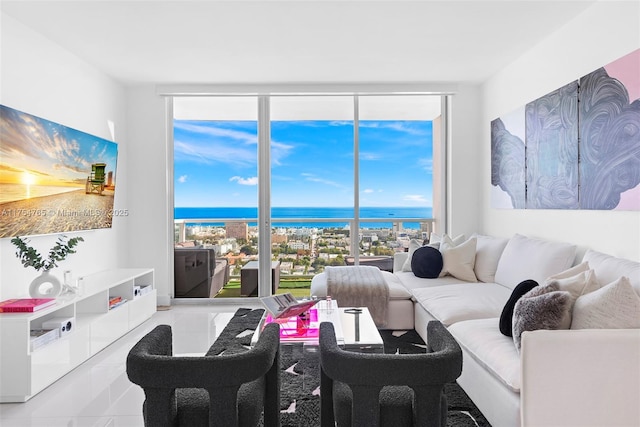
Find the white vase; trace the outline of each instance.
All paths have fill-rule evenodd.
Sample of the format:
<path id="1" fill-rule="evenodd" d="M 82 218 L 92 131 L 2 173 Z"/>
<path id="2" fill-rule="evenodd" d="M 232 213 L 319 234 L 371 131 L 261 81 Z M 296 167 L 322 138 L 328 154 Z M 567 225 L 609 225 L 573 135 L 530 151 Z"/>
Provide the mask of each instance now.
<path id="1" fill-rule="evenodd" d="M 29 293 L 32 298 L 54 298 L 60 294 L 62 287 L 59 279 L 50 273 L 49 270 L 44 271 L 32 281 L 29 287 Z"/>

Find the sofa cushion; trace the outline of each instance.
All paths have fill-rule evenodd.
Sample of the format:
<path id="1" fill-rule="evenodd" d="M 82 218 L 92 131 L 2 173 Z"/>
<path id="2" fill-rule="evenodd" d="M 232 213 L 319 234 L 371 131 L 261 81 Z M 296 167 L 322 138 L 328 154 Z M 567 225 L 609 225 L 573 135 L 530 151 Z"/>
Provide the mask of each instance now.
<path id="1" fill-rule="evenodd" d="M 583 271 L 573 276 L 563 278 L 548 280 L 546 285 L 556 285 L 560 291 L 565 291 L 569 292 L 574 300 L 581 296 L 594 291 L 600 288 L 600 286 L 598 282 L 594 270 L 586 270 L 588 271 Z"/>
<path id="2" fill-rule="evenodd" d="M 548 277 L 546 280 L 546 283 L 555 279 L 563 279 L 571 277 L 576 275 L 582 272 L 590 270 L 589 264 L 585 261 L 568 269 L 561 272 Z"/>
<path id="3" fill-rule="evenodd" d="M 450 326 L 448 329 L 466 353 L 514 392 L 519 393 L 521 384 L 520 369 L 520 359 L 512 339 L 501 334 L 496 326 L 498 322 L 497 318 L 462 321 Z"/>
<path id="4" fill-rule="evenodd" d="M 437 278 L 442 270 L 443 266 L 443 255 L 438 249 L 427 246 L 423 246 L 414 251 L 411 262 L 411 269 L 415 276 L 422 278 Z"/>
<path id="5" fill-rule="evenodd" d="M 476 237 L 472 238 L 458 245 L 454 245 L 452 240 L 445 236 L 447 240 L 441 241 L 440 249 L 443 260 L 443 266 L 439 276 L 443 277 L 447 274 L 468 282 L 478 282 L 474 272 L 475 257 L 476 251 Z"/>
<path id="6" fill-rule="evenodd" d="M 524 280 L 531 279 L 543 284 L 546 278 L 569 268 L 574 263 L 576 246 L 570 244 L 530 238 L 516 234 L 508 242 L 499 261 L 495 276 L 495 282 L 511 289 Z"/>
<path id="7" fill-rule="evenodd" d="M 419 248 L 422 247 L 422 242 L 419 241 L 415 239 L 411 239 L 409 243 L 408 252 L 408 256 L 404 263 L 402 267 L 402 271 L 405 272 L 411 272 L 411 264 L 414 252 Z"/>
<path id="8" fill-rule="evenodd" d="M 532 331 L 542 329 L 554 330 L 561 329 L 569 329 L 571 322 L 571 311 L 573 304 L 573 299 L 570 293 L 565 291 L 559 291 L 556 284 L 539 287 L 535 287 L 520 298 L 515 305 L 513 316 L 512 325 L 513 340 L 518 351 L 520 351 L 521 343 L 521 334 L 526 331 Z"/>
<path id="9" fill-rule="evenodd" d="M 413 272 L 397 272 L 393 274 L 400 280 L 404 287 L 410 291 L 414 289 L 437 287 L 444 285 L 460 284 L 465 282 L 452 276 L 448 276 L 431 279 L 426 279 L 420 278 L 414 275 Z"/>
<path id="10" fill-rule="evenodd" d="M 429 244 L 440 243 L 448 239 L 452 241 L 454 246 L 456 246 L 462 243 L 466 240 L 465 234 L 461 234 L 453 238 L 452 238 L 445 233 L 445 234 L 440 235 L 436 233 L 432 232 L 430 234 Z"/>
<path id="11" fill-rule="evenodd" d="M 522 296 L 538 285 L 537 281 L 531 280 L 525 280 L 515 287 L 509 299 L 505 305 L 500 316 L 499 323 L 499 329 L 502 334 L 509 337 L 512 337 L 512 319 L 515 305 Z"/>
<path id="12" fill-rule="evenodd" d="M 628 278 L 622 277 L 617 280 L 595 291 L 579 297 L 574 304 L 573 313 L 573 320 L 571 324 L 571 329 L 609 329 L 640 328 L 640 298 L 634 291 Z"/>
<path id="13" fill-rule="evenodd" d="M 640 295 L 640 263 L 629 260 L 614 257 L 606 254 L 591 250 L 587 250 L 582 261 L 587 261 L 589 265 L 595 272 L 599 283 L 603 286 L 613 282 L 623 276 L 627 277 L 638 295 Z"/>
<path id="14" fill-rule="evenodd" d="M 473 235 L 477 238 L 476 251 L 476 255 L 474 269 L 475 274 L 478 280 L 484 282 L 495 282 L 495 274 L 499 260 L 505 247 L 509 240 L 506 238 L 495 237 L 483 235 Z"/>
<path id="15" fill-rule="evenodd" d="M 420 304 L 431 316 L 441 321 L 446 327 L 460 321 L 484 318 L 498 318 L 511 293 L 510 289 L 494 283 L 481 284 L 475 283 L 466 283 L 445 286 L 440 286 L 425 288 L 414 288 L 412 292 L 416 303 Z"/>

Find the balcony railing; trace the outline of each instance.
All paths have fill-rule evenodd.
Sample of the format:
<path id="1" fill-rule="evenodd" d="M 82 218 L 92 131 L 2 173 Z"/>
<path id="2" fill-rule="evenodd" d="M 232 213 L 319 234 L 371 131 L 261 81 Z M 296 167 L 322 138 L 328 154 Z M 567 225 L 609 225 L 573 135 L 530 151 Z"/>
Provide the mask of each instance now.
<path id="1" fill-rule="evenodd" d="M 393 252 L 406 250 L 410 239 L 424 239 L 431 233 L 435 221 L 430 218 L 383 218 L 361 218 L 357 221 L 352 218 L 271 218 L 272 229 L 290 229 L 282 243 L 296 253 L 281 254 L 280 259 L 308 257 L 311 264 L 318 258 L 323 258 L 328 264 L 334 262 L 338 253 L 342 256 L 343 265 L 375 265 L 384 270 L 391 270 L 393 265 Z M 194 240 L 207 245 L 207 240 L 220 241 L 227 239 L 226 230 L 223 235 L 221 228 L 226 228 L 231 224 L 247 224 L 249 245 L 252 237 L 257 237 L 257 218 L 196 218 L 175 220 L 175 244 Z M 227 256 L 229 260 L 228 281 L 232 282 L 240 280 L 240 267 L 248 261 L 257 259 L 257 255 L 237 259 L 225 249 L 216 256 Z M 303 269 L 290 269 L 283 267 L 280 272 L 282 278 L 293 277 L 310 282 L 314 275 L 320 273 L 322 269 L 311 269 L 310 273 Z M 309 235 L 300 238 L 300 230 L 320 228 L 314 239 Z M 271 235 L 273 249 L 276 253 L 279 245 Z M 234 253 L 239 256 L 240 247 L 236 246 Z M 327 230 L 333 230 L 336 234 L 327 234 Z M 275 235 L 283 235 L 282 231 Z M 357 234 L 350 231 L 358 230 Z"/>

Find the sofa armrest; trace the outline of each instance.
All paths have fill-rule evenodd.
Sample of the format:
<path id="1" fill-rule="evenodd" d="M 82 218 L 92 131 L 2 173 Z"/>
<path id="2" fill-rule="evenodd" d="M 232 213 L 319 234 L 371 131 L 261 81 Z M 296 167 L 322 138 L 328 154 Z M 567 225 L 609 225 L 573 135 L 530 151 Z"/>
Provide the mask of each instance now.
<path id="1" fill-rule="evenodd" d="M 408 257 L 408 252 L 396 252 L 394 253 L 393 264 L 393 273 L 402 271 L 402 268 L 404 264 Z"/>
<path id="2" fill-rule="evenodd" d="M 524 333 L 522 337 L 521 361 L 522 365 L 521 411 L 522 426 L 625 426 L 640 425 L 640 337 L 640 329 L 593 330 L 542 330 Z"/>

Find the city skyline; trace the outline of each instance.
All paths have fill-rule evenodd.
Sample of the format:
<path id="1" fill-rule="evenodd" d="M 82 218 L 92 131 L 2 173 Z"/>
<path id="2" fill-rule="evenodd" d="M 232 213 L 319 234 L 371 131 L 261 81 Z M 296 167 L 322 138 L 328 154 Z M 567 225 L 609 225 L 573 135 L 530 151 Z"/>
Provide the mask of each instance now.
<path id="1" fill-rule="evenodd" d="M 174 120 L 174 207 L 248 207 L 257 206 L 257 121 L 228 121 Z M 271 121 L 271 206 L 330 207 L 353 206 L 353 182 L 354 178 L 353 153 L 353 122 L 333 120 Z M 359 122 L 359 134 L 360 206 L 432 207 L 432 121 L 370 120 Z"/>

